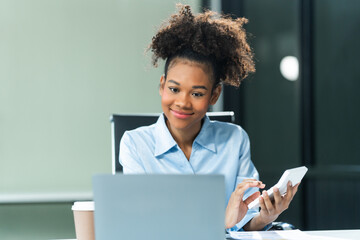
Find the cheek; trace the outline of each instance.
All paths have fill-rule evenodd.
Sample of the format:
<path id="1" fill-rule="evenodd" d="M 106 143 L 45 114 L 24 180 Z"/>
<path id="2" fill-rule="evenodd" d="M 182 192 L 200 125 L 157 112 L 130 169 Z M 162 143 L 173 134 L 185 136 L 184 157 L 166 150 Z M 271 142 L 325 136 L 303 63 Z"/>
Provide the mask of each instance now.
<path id="1" fill-rule="evenodd" d="M 161 98 L 161 102 L 164 106 L 164 104 L 169 104 L 171 102 L 171 98 L 170 94 L 166 91 L 163 91 Z"/>
<path id="2" fill-rule="evenodd" d="M 205 111 L 205 113 L 208 109 L 209 105 L 209 101 L 208 99 L 206 100 L 196 102 L 196 104 L 193 104 L 194 107 L 200 111 Z"/>

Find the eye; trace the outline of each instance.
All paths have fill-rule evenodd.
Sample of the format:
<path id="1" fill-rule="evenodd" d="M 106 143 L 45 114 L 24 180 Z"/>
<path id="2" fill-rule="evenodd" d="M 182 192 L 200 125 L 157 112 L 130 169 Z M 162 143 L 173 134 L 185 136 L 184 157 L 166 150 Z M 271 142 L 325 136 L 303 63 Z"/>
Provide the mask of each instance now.
<path id="1" fill-rule="evenodd" d="M 192 94 L 194 97 L 200 97 L 204 96 L 204 94 L 200 92 L 196 92 Z"/>
<path id="2" fill-rule="evenodd" d="M 178 93 L 179 91 L 179 89 L 174 87 L 169 87 L 169 90 L 174 93 Z"/>

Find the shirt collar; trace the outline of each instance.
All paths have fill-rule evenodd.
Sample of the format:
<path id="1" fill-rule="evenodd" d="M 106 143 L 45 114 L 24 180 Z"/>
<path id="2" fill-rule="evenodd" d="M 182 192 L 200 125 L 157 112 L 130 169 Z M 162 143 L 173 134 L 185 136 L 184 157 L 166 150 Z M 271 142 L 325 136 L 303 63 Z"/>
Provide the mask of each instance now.
<path id="1" fill-rule="evenodd" d="M 158 156 L 166 152 L 176 145 L 177 144 L 171 135 L 166 125 L 165 118 L 164 114 L 161 114 L 156 123 L 155 130 L 155 156 Z"/>
<path id="2" fill-rule="evenodd" d="M 156 142 L 155 147 L 155 156 L 158 156 L 168 151 L 172 148 L 177 145 L 176 141 L 173 138 L 166 125 L 165 118 L 164 114 L 161 114 L 156 123 L 155 132 L 155 137 L 156 135 L 155 142 Z M 213 152 L 216 152 L 215 139 L 212 129 L 212 126 L 208 117 L 209 116 L 205 116 L 203 120 L 204 120 L 202 127 L 198 135 L 194 141 L 201 146 Z"/>
<path id="3" fill-rule="evenodd" d="M 216 152 L 215 138 L 212 126 L 213 127 L 208 116 L 205 116 L 203 120 L 204 120 L 202 127 L 198 135 L 195 139 L 195 142 L 201 146 L 215 153 L 217 153 Z"/>

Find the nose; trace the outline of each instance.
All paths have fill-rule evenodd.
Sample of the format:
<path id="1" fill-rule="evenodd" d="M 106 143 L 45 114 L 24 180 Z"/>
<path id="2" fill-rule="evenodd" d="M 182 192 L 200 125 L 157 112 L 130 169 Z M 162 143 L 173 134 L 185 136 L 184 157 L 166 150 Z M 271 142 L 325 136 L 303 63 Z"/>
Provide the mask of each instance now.
<path id="1" fill-rule="evenodd" d="M 180 108 L 185 109 L 190 109 L 192 104 L 191 103 L 189 96 L 187 94 L 183 93 L 184 94 L 179 94 L 176 100 L 175 105 Z"/>

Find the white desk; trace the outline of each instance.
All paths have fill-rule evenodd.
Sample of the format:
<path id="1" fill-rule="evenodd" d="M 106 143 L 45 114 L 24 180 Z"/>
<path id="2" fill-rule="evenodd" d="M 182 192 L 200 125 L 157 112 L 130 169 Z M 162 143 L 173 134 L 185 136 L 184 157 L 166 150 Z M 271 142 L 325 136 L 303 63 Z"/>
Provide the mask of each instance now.
<path id="1" fill-rule="evenodd" d="M 323 240 L 327 239 L 328 240 L 332 239 L 341 240 L 360 240 L 360 228 L 355 230 L 337 230 L 315 231 L 301 231 L 297 230 L 291 231 L 279 231 L 257 232 L 241 232 L 235 233 L 230 236 L 231 234 L 227 235 L 227 240 L 240 239 L 281 239 L 283 240 L 288 239 L 306 239 L 317 240 L 321 239 Z"/>
<path id="2" fill-rule="evenodd" d="M 303 232 L 312 236 L 320 236 L 329 237 L 340 238 L 346 240 L 360 240 L 360 229 L 357 229 L 353 230 L 333 230 L 315 231 L 303 231 Z M 70 240 L 77 240 L 75 239 L 67 239 Z"/>
<path id="3" fill-rule="evenodd" d="M 306 233 L 313 236 L 322 236 L 346 239 L 356 240 L 360 240 L 360 229 L 355 229 L 357 230 L 336 230 L 318 231 L 303 231 Z"/>

